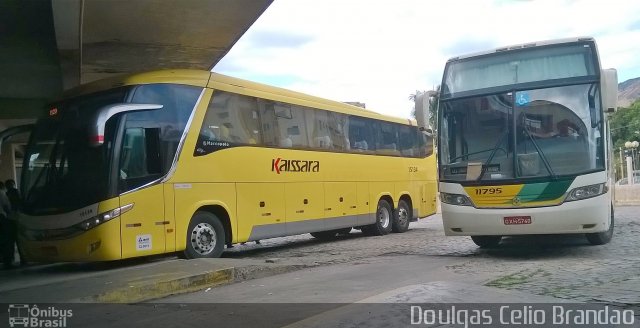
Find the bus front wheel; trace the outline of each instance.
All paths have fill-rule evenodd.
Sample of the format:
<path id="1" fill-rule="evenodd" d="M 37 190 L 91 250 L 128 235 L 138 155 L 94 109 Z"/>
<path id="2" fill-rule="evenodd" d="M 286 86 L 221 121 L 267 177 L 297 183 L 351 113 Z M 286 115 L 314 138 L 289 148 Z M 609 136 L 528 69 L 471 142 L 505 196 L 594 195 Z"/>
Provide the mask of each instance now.
<path id="1" fill-rule="evenodd" d="M 606 244 L 610 242 L 613 236 L 614 224 L 614 210 L 612 205 L 611 207 L 610 222 L 609 229 L 606 231 L 598 233 L 590 233 L 586 235 L 587 240 L 593 245 L 601 245 Z"/>
<path id="2" fill-rule="evenodd" d="M 362 231 L 365 235 L 372 236 L 379 236 L 388 234 L 392 230 L 393 211 L 392 206 L 386 200 L 382 199 L 378 203 L 376 213 L 376 220 L 374 224 L 369 225 L 362 227 Z"/>
<path id="3" fill-rule="evenodd" d="M 219 218 L 215 215 L 209 212 L 197 211 L 192 218 L 187 231 L 187 243 L 185 251 L 185 257 L 189 259 L 200 258 L 215 258 L 220 257 L 224 249 L 225 241 L 225 235 L 223 226 Z"/>
<path id="4" fill-rule="evenodd" d="M 490 248 L 497 247 L 499 244 L 502 238 L 502 236 L 471 236 L 471 238 L 475 244 L 481 248 Z"/>

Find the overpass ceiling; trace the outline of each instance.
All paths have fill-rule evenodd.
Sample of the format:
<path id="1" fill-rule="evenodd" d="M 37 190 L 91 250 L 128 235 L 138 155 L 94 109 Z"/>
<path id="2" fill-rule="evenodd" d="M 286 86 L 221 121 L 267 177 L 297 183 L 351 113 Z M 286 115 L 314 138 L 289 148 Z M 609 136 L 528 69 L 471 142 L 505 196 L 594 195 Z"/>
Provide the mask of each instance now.
<path id="1" fill-rule="evenodd" d="M 35 1 L 13 0 L 0 0 L 0 70 L 4 73 L 0 78 L 0 118 L 11 118 L 24 117 L 26 112 L 41 105 L 43 101 L 59 96 L 64 89 L 116 74 L 168 68 L 189 68 L 209 70 L 219 61 L 274 0 L 98 0 L 43 0 Z"/>
<path id="2" fill-rule="evenodd" d="M 80 82 L 85 83 L 115 74 L 167 68 L 180 68 L 211 69 L 230 49 L 270 4 L 273 0 L 150 0 L 124 1 L 85 0 L 76 1 L 79 15 L 83 18 L 75 20 L 82 24 L 80 29 L 69 25 L 65 22 L 74 20 L 76 13 L 68 1 L 53 1 L 54 17 L 59 50 L 62 58 L 73 63 L 75 57 L 80 61 Z M 74 47 L 74 40 L 80 40 L 82 48 L 79 55 Z"/>

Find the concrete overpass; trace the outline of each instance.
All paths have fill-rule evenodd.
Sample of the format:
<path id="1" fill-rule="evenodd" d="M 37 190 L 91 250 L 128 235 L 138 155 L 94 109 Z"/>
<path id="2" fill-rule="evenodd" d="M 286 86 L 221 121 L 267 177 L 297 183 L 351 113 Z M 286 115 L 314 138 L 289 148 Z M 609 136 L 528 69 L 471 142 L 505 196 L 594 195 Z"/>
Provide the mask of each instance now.
<path id="1" fill-rule="evenodd" d="M 45 103 L 59 96 L 66 89 L 115 74 L 166 68 L 182 68 L 211 69 L 229 50 L 274 0 L 27 0 L 0 0 L 0 130 L 33 121 L 40 114 Z M 14 167 L 14 154 L 20 149 L 5 143 L 0 160 L 0 181 L 17 174 L 7 171 L 7 167 Z M 16 136 L 12 142 L 19 144 L 25 141 Z M 7 152 L 9 145 L 15 149 Z"/>

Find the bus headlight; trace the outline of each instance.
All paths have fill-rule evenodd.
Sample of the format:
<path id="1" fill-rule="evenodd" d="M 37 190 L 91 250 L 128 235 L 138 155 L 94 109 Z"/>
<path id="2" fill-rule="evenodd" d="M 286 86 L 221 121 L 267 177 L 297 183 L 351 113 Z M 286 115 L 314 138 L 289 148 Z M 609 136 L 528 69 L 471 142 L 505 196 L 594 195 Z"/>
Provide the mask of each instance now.
<path id="1" fill-rule="evenodd" d="M 441 192 L 440 194 L 440 198 L 443 203 L 454 205 L 463 206 L 472 206 L 472 204 L 470 200 L 467 196 L 460 194 L 454 194 Z"/>
<path id="2" fill-rule="evenodd" d="M 74 225 L 64 228 L 56 229 L 36 230 L 21 228 L 21 233 L 27 240 L 38 241 L 43 241 L 69 239 L 76 236 L 103 223 L 115 218 L 128 211 L 135 205 L 132 203 L 100 214 Z"/>
<path id="3" fill-rule="evenodd" d="M 132 208 L 134 204 L 133 203 L 115 209 L 104 213 L 99 214 L 93 217 L 75 225 L 77 227 L 85 231 L 89 230 L 97 226 L 110 220 L 118 217 L 122 214 L 128 211 Z"/>
<path id="4" fill-rule="evenodd" d="M 573 201 L 585 199 L 594 197 L 598 196 L 607 192 L 607 187 L 604 182 L 599 184 L 589 185 L 572 189 L 569 193 L 565 201 Z"/>

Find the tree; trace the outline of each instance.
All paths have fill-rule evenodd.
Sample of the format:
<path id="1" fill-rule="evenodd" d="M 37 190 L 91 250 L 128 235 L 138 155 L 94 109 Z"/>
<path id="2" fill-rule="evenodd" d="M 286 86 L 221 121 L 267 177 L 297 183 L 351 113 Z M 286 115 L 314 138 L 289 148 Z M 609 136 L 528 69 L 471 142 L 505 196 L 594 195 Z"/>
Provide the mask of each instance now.
<path id="1" fill-rule="evenodd" d="M 624 150 L 625 149 L 624 145 L 626 141 L 640 141 L 640 99 L 638 99 L 629 106 L 629 108 L 620 108 L 610 116 L 610 127 L 612 139 L 614 156 L 613 155 L 615 168 L 620 168 L 620 165 L 624 166 L 624 161 L 621 163 L 622 158 L 620 158 L 619 153 L 620 149 Z M 617 172 L 617 179 L 622 178 L 622 172 Z"/>
<path id="2" fill-rule="evenodd" d="M 632 141 L 636 140 L 640 141 L 640 98 L 630 105 L 629 108 L 621 108 L 611 115 L 610 120 L 610 129 L 611 129 L 613 145 L 615 149 L 624 148 L 624 143 L 627 141 Z"/>

